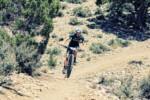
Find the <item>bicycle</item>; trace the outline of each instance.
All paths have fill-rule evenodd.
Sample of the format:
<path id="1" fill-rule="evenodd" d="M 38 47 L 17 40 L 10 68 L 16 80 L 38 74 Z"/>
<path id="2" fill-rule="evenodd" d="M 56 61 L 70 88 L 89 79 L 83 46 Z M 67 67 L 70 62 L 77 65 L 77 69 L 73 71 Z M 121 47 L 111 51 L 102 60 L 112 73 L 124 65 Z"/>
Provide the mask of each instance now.
<path id="1" fill-rule="evenodd" d="M 69 56 L 67 62 L 67 68 L 65 72 L 65 78 L 69 78 L 73 67 L 73 65 L 75 53 L 76 49 L 77 51 L 81 51 L 83 50 L 72 47 L 67 46 L 63 46 L 63 47 L 68 48 L 70 49 Z"/>

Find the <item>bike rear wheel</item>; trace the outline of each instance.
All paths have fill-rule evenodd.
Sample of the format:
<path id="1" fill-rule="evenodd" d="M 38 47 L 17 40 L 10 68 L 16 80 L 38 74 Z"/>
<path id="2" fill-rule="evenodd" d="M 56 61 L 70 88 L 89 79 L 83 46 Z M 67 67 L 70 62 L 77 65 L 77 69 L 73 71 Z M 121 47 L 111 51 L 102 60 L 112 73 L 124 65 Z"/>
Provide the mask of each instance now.
<path id="1" fill-rule="evenodd" d="M 68 64 L 66 73 L 65 78 L 69 78 L 72 70 L 74 59 L 74 55 L 73 54 L 69 54 Z"/>

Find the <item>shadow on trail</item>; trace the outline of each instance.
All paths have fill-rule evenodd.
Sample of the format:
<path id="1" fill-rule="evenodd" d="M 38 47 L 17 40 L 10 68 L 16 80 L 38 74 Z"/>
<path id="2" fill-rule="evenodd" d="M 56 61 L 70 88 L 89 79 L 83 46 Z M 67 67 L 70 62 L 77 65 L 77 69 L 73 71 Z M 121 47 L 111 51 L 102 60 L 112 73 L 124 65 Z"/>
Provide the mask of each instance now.
<path id="1" fill-rule="evenodd" d="M 26 96 L 20 93 L 14 89 L 6 86 L 1 86 L 4 88 L 8 90 L 12 91 L 16 94 L 20 96 Z"/>
<path id="2" fill-rule="evenodd" d="M 23 94 L 18 92 L 18 91 L 12 88 L 7 86 L 7 82 L 2 82 L 1 84 L 0 82 L 0 86 L 8 90 L 9 90 L 14 93 L 20 96 L 26 96 L 26 95 Z M 2 91 L 0 91 L 0 94 L 4 95 L 6 94 Z M 27 97 L 28 97 L 29 96 L 27 96 Z"/>
<path id="3" fill-rule="evenodd" d="M 134 25 L 135 27 L 134 21 L 132 16 L 128 15 L 122 15 L 118 17 L 117 17 L 114 15 L 110 15 L 105 17 L 101 15 L 102 16 L 98 16 L 95 18 L 88 19 L 89 22 L 95 22 L 92 24 L 87 25 L 88 28 L 93 29 L 102 29 L 104 33 L 109 34 L 110 34 L 110 33 L 115 35 L 119 38 L 125 39 L 126 40 L 130 40 L 143 41 L 148 39 L 149 37 L 150 39 L 150 34 L 145 34 L 139 31 L 137 28 L 133 27 Z"/>

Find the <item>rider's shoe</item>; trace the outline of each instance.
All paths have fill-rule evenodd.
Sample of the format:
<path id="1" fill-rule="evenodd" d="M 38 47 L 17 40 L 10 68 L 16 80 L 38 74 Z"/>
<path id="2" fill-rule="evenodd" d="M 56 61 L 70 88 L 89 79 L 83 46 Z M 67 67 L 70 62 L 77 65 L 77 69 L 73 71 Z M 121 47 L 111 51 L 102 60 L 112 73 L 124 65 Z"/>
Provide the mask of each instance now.
<path id="1" fill-rule="evenodd" d="M 67 69 L 67 67 L 64 67 L 62 71 L 62 72 L 64 75 Z"/>
<path id="2" fill-rule="evenodd" d="M 72 64 L 76 65 L 77 61 L 76 63 L 76 56 L 74 59 L 74 63 Z"/>
<path id="3" fill-rule="evenodd" d="M 75 60 L 73 64 L 76 65 L 77 62 Z"/>
<path id="4" fill-rule="evenodd" d="M 73 64 L 76 65 L 75 61 Z"/>

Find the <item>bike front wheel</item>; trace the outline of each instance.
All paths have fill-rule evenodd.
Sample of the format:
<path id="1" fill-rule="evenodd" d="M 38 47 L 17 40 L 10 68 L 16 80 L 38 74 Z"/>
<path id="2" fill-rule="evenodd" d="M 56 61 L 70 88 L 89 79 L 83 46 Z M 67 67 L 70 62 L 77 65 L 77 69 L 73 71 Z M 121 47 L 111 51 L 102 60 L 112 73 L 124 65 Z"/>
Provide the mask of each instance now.
<path id="1" fill-rule="evenodd" d="M 74 55 L 73 54 L 69 54 L 68 64 L 66 73 L 65 77 L 68 78 L 69 78 L 72 70 L 74 59 Z"/>

